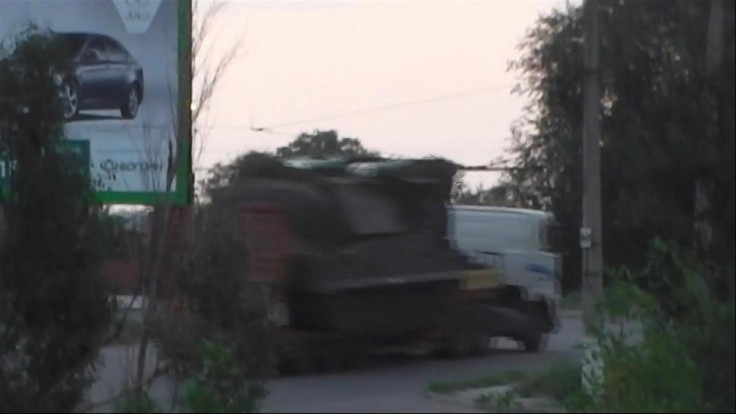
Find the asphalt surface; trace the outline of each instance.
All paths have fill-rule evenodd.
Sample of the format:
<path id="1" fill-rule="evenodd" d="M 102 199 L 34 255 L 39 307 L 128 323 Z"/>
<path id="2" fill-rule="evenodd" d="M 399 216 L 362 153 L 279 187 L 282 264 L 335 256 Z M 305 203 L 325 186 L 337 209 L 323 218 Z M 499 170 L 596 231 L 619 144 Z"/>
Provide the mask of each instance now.
<path id="1" fill-rule="evenodd" d="M 546 350 L 538 353 L 526 353 L 517 348 L 516 342 L 500 340 L 493 351 L 484 357 L 448 360 L 429 356 L 402 354 L 380 357 L 372 367 L 340 373 L 275 379 L 268 383 L 269 395 L 263 403 L 262 411 L 270 413 L 289 412 L 322 412 L 326 413 L 339 412 L 359 413 L 364 412 L 474 412 L 462 407 L 450 406 L 445 402 L 430 399 L 425 394 L 425 388 L 429 381 L 462 379 L 482 375 L 490 375 L 508 370 L 531 370 L 540 369 L 555 361 L 582 358 L 582 352 L 575 347 L 583 340 L 583 327 L 579 313 L 568 313 L 561 316 L 559 331 L 551 336 Z M 132 379 L 136 353 L 134 347 L 117 346 L 104 349 L 97 381 L 90 390 L 89 399 L 96 404 L 89 410 L 96 412 L 114 412 L 114 403 L 100 404 L 121 392 L 125 387 L 124 383 Z M 169 407 L 173 390 L 171 383 L 165 378 L 159 378 L 152 385 L 150 394 L 163 407 Z M 155 359 L 155 350 L 150 349 L 150 361 Z M 149 372 L 154 368 L 149 365 Z"/>
<path id="2" fill-rule="evenodd" d="M 562 316 L 560 330 L 551 337 L 546 351 L 534 354 L 526 353 L 518 349 L 515 342 L 500 340 L 495 351 L 484 357 L 452 360 L 443 360 L 428 356 L 412 357 L 408 356 L 388 358 L 377 367 L 339 374 L 277 379 L 269 384 L 269 395 L 264 404 L 263 411 L 272 413 L 285 412 L 323 413 L 340 412 L 454 412 L 465 411 L 428 398 L 424 393 L 427 382 L 434 380 L 452 380 L 504 372 L 509 369 L 522 370 L 533 370 L 542 368 L 555 361 L 581 358 L 582 354 L 576 347 L 583 340 L 583 327 L 579 314 L 567 313 Z"/>

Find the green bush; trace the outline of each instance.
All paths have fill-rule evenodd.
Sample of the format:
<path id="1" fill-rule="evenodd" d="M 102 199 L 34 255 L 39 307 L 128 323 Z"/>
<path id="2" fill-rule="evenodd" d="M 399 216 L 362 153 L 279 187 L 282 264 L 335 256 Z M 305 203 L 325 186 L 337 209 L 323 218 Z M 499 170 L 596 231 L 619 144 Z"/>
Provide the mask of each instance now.
<path id="1" fill-rule="evenodd" d="M 641 341 L 634 341 L 614 329 L 598 329 L 595 333 L 600 352 L 596 357 L 602 359 L 604 366 L 603 381 L 592 394 L 601 397 L 595 400 L 581 394 L 571 396 L 566 401 L 570 409 L 586 411 L 700 412 L 734 412 L 734 314 L 733 267 L 720 268 L 702 265 L 691 256 L 666 243 L 657 241 L 652 244 L 649 264 L 641 272 L 633 273 L 624 270 L 616 272 L 598 308 L 608 328 L 621 323 L 641 323 Z"/>
<path id="2" fill-rule="evenodd" d="M 145 413 L 162 413 L 163 411 L 159 405 L 149 396 L 145 394 L 141 394 L 134 396 L 119 400 L 115 405 L 115 412 L 128 414 Z"/>
<path id="3" fill-rule="evenodd" d="M 265 380 L 272 375 L 271 351 L 270 347 L 269 332 L 265 324 L 251 323 L 225 329 L 208 319 L 196 314 L 172 316 L 155 322 L 153 329 L 161 362 L 167 366 L 167 371 L 178 384 L 183 384 L 185 399 L 175 402 L 194 412 L 233 412 L 232 410 L 246 410 L 240 412 L 253 412 L 257 410 L 260 402 L 266 395 Z M 210 338 L 203 342 L 202 338 Z"/>
<path id="4" fill-rule="evenodd" d="M 523 406 L 518 402 L 516 394 L 511 390 L 500 393 L 491 393 L 480 396 L 475 401 L 476 407 L 489 412 L 500 413 L 522 412 Z"/>
<path id="5" fill-rule="evenodd" d="M 0 61 L 0 122 L 11 131 L 9 139 L 0 141 L 0 157 L 8 156 L 16 162 L 6 189 L 0 197 L 8 223 L 0 251 L 0 410 L 14 412 L 69 411 L 79 404 L 92 381 L 94 364 L 103 337 L 110 323 L 112 312 L 106 287 L 99 277 L 98 268 L 103 241 L 99 231 L 103 211 L 90 195 L 86 164 L 80 169 L 79 161 L 60 149 L 64 138 L 62 115 L 56 97 L 57 91 L 49 75 L 51 66 L 59 63 L 59 45 L 51 34 L 30 29 L 19 36 L 11 61 L 19 65 L 20 71 L 13 70 L 6 60 Z"/>
<path id="6" fill-rule="evenodd" d="M 439 394 L 450 394 L 457 391 L 461 391 L 469 389 L 492 387 L 511 383 L 515 383 L 526 379 L 527 375 L 523 372 L 514 370 L 510 370 L 497 375 L 488 375 L 458 380 L 450 380 L 432 381 L 427 384 L 427 391 Z"/>
<path id="7" fill-rule="evenodd" d="M 186 263 L 180 276 L 180 290 L 186 298 L 188 313 L 183 315 L 172 315 L 155 328 L 160 355 L 177 381 L 186 383 L 184 404 L 193 410 L 228 412 L 235 410 L 256 411 L 259 402 L 265 395 L 264 381 L 273 374 L 275 363 L 267 311 L 261 291 L 246 282 L 247 262 L 244 257 L 246 247 L 240 229 L 237 207 L 213 199 L 212 203 L 198 206 L 195 225 L 195 242 L 186 258 Z M 209 342 L 202 343 L 202 338 L 207 338 Z"/>
<path id="8" fill-rule="evenodd" d="M 520 395 L 527 396 L 548 396 L 558 400 L 562 400 L 572 394 L 579 392 L 581 388 L 581 367 L 580 363 L 569 361 L 562 361 L 553 364 L 546 369 L 537 373 L 531 375 L 527 375 L 525 379 L 518 384 L 518 388 Z"/>
<path id="9" fill-rule="evenodd" d="M 261 383 L 250 381 L 244 381 L 245 372 L 243 368 L 237 364 L 230 349 L 217 342 L 206 340 L 201 343 L 199 352 L 200 362 L 195 374 L 185 385 L 182 397 L 182 407 L 188 412 L 233 413 L 252 413 L 258 410 L 260 400 L 266 396 L 266 391 Z"/>

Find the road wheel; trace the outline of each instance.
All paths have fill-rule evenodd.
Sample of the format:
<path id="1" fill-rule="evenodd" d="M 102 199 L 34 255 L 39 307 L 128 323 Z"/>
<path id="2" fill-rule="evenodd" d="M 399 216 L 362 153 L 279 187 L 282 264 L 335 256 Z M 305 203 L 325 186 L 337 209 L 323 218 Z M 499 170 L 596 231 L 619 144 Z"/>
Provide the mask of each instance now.
<path id="1" fill-rule="evenodd" d="M 304 375 L 316 372 L 319 365 L 316 355 L 310 347 L 287 348 L 282 348 L 278 354 L 278 361 L 277 368 L 280 375 L 283 376 Z"/>
<path id="2" fill-rule="evenodd" d="M 68 121 L 73 119 L 79 114 L 79 88 L 75 81 L 67 81 L 62 86 L 63 113 L 64 119 Z"/>
<path id="3" fill-rule="evenodd" d="M 128 119 L 134 119 L 136 116 L 139 109 L 140 103 L 140 93 L 136 85 L 131 85 L 126 92 L 125 99 L 120 109 L 122 114 L 123 118 Z"/>
<path id="4" fill-rule="evenodd" d="M 344 359 L 340 352 L 331 352 L 326 349 L 323 350 L 316 351 L 312 358 L 313 358 L 313 370 L 318 373 L 332 373 L 342 370 Z"/>
<path id="5" fill-rule="evenodd" d="M 479 344 L 479 340 L 472 335 L 457 335 L 445 340 L 443 344 L 436 352 L 437 356 L 445 358 L 457 358 L 466 357 L 472 355 L 478 355 L 482 348 Z"/>
<path id="6" fill-rule="evenodd" d="M 278 359 L 277 370 L 280 376 L 288 376 L 310 374 L 313 370 L 313 364 L 307 359 L 301 356 L 284 355 L 280 355 Z"/>
<path id="7" fill-rule="evenodd" d="M 471 355 L 476 356 L 483 356 L 489 353 L 490 347 L 491 337 L 484 335 L 478 335 L 473 338 L 471 347 L 470 351 Z"/>
<path id="8" fill-rule="evenodd" d="M 546 347 L 547 341 L 547 336 L 540 333 L 536 333 L 532 334 L 529 334 L 518 337 L 517 340 L 524 348 L 525 352 L 538 352 L 542 350 Z"/>

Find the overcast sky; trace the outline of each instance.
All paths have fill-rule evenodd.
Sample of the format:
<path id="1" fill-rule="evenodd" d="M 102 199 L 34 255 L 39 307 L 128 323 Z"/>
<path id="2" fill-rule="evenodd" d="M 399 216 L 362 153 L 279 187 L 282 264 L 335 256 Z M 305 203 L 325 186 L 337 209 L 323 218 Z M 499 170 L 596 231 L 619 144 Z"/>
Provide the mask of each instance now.
<path id="1" fill-rule="evenodd" d="M 520 57 L 517 44 L 539 15 L 562 3 L 554 0 L 542 1 L 506 0 L 425 2 L 415 1 L 377 1 L 287 2 L 230 0 L 216 27 L 214 57 L 242 38 L 244 55 L 231 66 L 211 104 L 209 139 L 197 166 L 207 167 L 249 150 L 269 150 L 285 144 L 301 132 L 317 129 L 336 129 L 341 135 L 359 138 L 366 147 L 391 155 L 414 156 L 438 155 L 466 165 L 484 164 L 501 155 L 507 146 L 511 122 L 520 116 L 524 101 L 510 92 L 518 77 L 506 70 L 509 61 Z M 472 178 L 473 185 L 483 180 L 488 185 L 495 179 L 495 174 L 481 174 Z M 250 126 L 270 129 L 271 133 L 251 131 Z"/>

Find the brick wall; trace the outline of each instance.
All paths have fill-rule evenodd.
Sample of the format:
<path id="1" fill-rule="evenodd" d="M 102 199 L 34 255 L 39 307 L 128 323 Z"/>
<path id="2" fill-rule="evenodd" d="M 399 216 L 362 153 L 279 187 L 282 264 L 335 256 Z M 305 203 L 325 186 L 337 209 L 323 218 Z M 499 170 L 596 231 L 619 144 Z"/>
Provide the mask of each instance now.
<path id="1" fill-rule="evenodd" d="M 100 265 L 100 275 L 109 285 L 113 294 L 120 295 L 128 295 L 138 293 L 141 285 L 140 279 L 141 271 L 140 266 L 137 259 L 108 259 L 102 261 Z"/>

